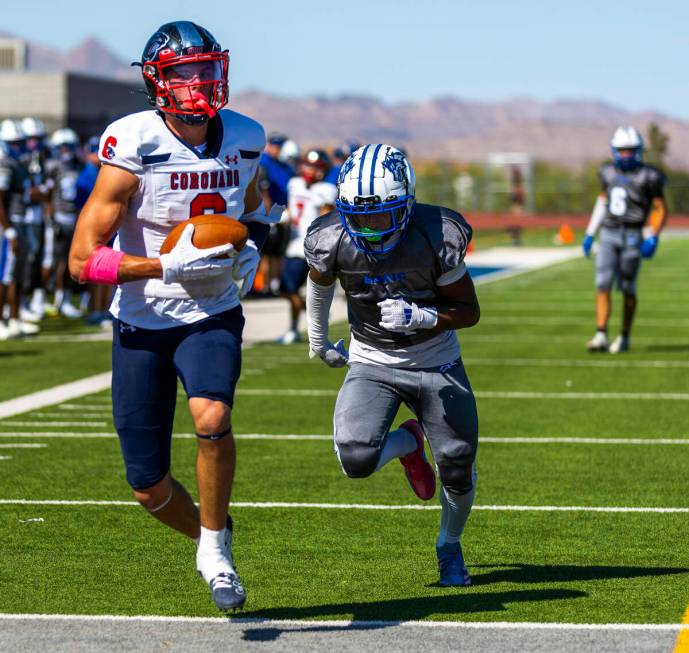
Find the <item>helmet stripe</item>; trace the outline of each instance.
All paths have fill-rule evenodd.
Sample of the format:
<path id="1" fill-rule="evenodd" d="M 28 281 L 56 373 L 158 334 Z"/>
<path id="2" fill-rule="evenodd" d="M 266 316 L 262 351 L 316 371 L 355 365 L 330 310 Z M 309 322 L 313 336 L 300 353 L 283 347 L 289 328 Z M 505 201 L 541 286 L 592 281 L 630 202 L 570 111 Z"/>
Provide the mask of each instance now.
<path id="1" fill-rule="evenodd" d="M 373 155 L 371 167 L 370 182 L 370 195 L 374 195 L 374 177 L 376 161 L 378 156 L 379 151 L 383 144 L 378 144 L 374 150 Z M 380 199 L 385 199 L 384 197 Z"/>
<path id="2" fill-rule="evenodd" d="M 359 196 L 363 195 L 363 170 L 366 157 L 370 145 L 366 145 L 364 149 L 360 159 L 360 163 L 358 181 L 358 194 Z"/>

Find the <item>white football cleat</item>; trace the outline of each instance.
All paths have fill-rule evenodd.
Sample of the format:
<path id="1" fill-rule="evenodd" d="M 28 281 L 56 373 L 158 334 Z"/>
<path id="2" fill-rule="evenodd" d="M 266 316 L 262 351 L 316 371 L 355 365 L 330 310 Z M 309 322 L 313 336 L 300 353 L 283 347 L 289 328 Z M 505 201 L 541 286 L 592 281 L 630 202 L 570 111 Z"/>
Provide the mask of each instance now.
<path id="1" fill-rule="evenodd" d="M 7 327 L 9 336 L 9 338 L 16 338 L 28 335 L 35 335 L 40 332 L 40 328 L 36 325 L 29 322 L 22 321 L 16 318 L 9 318 Z"/>
<path id="2" fill-rule="evenodd" d="M 629 351 L 630 347 L 629 342 L 629 338 L 622 335 L 618 335 L 609 347 L 608 351 L 612 354 L 616 354 L 624 352 Z"/>
<path id="3" fill-rule="evenodd" d="M 0 341 L 2 341 L 7 340 L 10 336 L 8 327 L 2 322 L 0 320 Z"/>
<path id="4" fill-rule="evenodd" d="M 29 308 L 21 306 L 19 311 L 19 315 L 21 320 L 27 322 L 38 322 L 42 319 L 43 315 L 35 312 Z"/>
<path id="5" fill-rule="evenodd" d="M 609 346 L 609 342 L 606 333 L 602 331 L 597 331 L 592 339 L 587 342 L 587 350 L 590 352 L 603 352 L 608 351 Z"/>
<path id="6" fill-rule="evenodd" d="M 287 345 L 296 343 L 301 341 L 301 338 L 299 332 L 295 330 L 289 330 L 277 340 L 277 344 Z"/>
<path id="7" fill-rule="evenodd" d="M 72 319 L 78 319 L 82 317 L 83 313 L 77 308 L 68 302 L 64 301 L 61 305 L 59 311 L 61 315 L 67 318 Z"/>

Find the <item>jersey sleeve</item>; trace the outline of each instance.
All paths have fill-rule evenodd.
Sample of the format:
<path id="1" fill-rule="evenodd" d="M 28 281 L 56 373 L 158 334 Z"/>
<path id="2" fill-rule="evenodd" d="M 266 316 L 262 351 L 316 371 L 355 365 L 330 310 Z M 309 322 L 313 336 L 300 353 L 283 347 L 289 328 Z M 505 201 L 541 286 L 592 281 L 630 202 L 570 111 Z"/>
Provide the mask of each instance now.
<path id="1" fill-rule="evenodd" d="M 0 161 L 0 191 L 6 192 L 10 189 L 13 171 L 11 167 L 7 165 L 2 161 Z"/>
<path id="2" fill-rule="evenodd" d="M 338 227 L 340 222 L 334 222 L 331 212 L 313 221 L 309 227 L 304 242 L 304 252 L 306 260 L 309 266 L 321 273 L 334 276 L 336 272 L 336 263 L 338 243 L 341 231 Z"/>
<path id="3" fill-rule="evenodd" d="M 101 137 L 99 147 L 99 158 L 101 163 L 122 168 L 138 176 L 143 175 L 143 167 L 140 149 L 141 139 L 136 138 L 138 131 L 135 125 L 128 124 L 126 120 L 132 116 L 114 122 L 108 126 Z"/>
<path id="4" fill-rule="evenodd" d="M 653 198 L 663 197 L 664 188 L 667 178 L 663 172 L 656 168 L 650 168 L 650 171 L 648 183 L 650 197 Z"/>
<path id="5" fill-rule="evenodd" d="M 440 244 L 439 253 L 440 274 L 437 280 L 438 285 L 448 285 L 460 279 L 466 272 L 465 258 L 468 246 L 471 240 L 473 232 L 471 227 L 462 215 L 448 209 L 442 209 L 442 240 Z"/>
<path id="6" fill-rule="evenodd" d="M 601 185 L 601 189 L 603 193 L 607 194 L 610 184 L 610 171 L 611 165 L 607 163 L 599 167 L 598 173 L 598 177 Z"/>

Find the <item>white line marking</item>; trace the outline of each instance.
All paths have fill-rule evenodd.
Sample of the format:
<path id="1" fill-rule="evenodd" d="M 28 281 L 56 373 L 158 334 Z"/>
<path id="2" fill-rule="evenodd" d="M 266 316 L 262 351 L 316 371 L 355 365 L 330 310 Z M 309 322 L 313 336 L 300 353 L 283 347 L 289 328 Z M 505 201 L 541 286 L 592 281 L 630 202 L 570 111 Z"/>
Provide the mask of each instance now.
<path id="1" fill-rule="evenodd" d="M 519 436 L 511 437 L 503 437 L 479 436 L 479 443 L 536 444 L 562 443 L 583 444 L 597 444 L 606 445 L 610 444 L 641 445 L 689 445 L 689 438 L 620 438 L 610 437 L 606 438 L 584 437 L 523 437 Z"/>
<path id="2" fill-rule="evenodd" d="M 582 324 L 581 320 L 577 320 L 572 317 L 550 316 L 516 316 L 502 315 L 494 317 L 490 316 L 486 317 L 481 317 L 481 324 L 494 325 L 522 325 L 527 326 L 556 325 L 576 327 L 580 327 Z M 672 319 L 666 319 L 662 320 L 646 318 L 639 318 L 634 321 L 635 325 L 640 326 L 668 328 L 680 328 L 685 329 L 689 324 L 689 320 L 681 320 L 673 317 Z M 488 308 L 485 312 L 490 312 Z"/>
<path id="3" fill-rule="evenodd" d="M 414 620 L 404 621 L 368 620 L 310 620 L 282 619 L 278 620 L 251 618 L 196 617 L 143 615 L 124 616 L 120 615 L 76 615 L 54 614 L 14 614 L 0 613 L 0 621 L 25 621 L 30 620 L 53 621 L 137 622 L 168 623 L 226 624 L 230 623 L 245 624 L 276 624 L 293 626 L 334 627 L 366 628 L 392 626 L 452 629 L 507 630 L 512 629 L 535 630 L 543 629 L 552 630 L 564 630 L 675 631 L 689 629 L 689 624 L 663 623 L 644 624 L 638 623 L 602 623 L 594 624 L 543 622 L 478 622 Z"/>
<path id="4" fill-rule="evenodd" d="M 511 391 L 477 391 L 473 393 L 477 398 L 496 399 L 559 399 L 588 400 L 606 400 L 615 399 L 626 400 L 630 399 L 637 400 L 670 400 L 685 401 L 689 400 L 689 393 L 651 393 L 631 392 L 627 393 L 617 392 L 533 392 Z M 339 390 L 316 389 L 254 388 L 256 389 L 238 389 L 235 394 L 247 396 L 336 396 Z"/>
<path id="5" fill-rule="evenodd" d="M 87 377 L 77 381 L 56 386 L 52 388 L 26 395 L 0 403 L 0 418 L 9 417 L 59 403 L 91 393 L 98 392 L 110 387 L 112 375 L 111 371 Z"/>
<path id="6" fill-rule="evenodd" d="M 22 421 L 1 421 L 0 426 L 11 426 L 15 427 L 24 426 L 41 426 L 45 427 L 49 426 L 54 427 L 76 427 L 80 426 L 87 427 L 103 427 L 107 426 L 107 421 Z"/>
<path id="7" fill-rule="evenodd" d="M 681 360 L 602 360 L 594 358 L 588 359 L 549 359 L 527 358 L 481 358 L 469 357 L 462 360 L 467 365 L 485 366 L 548 367 L 579 367 L 624 368 L 628 367 L 645 368 L 689 368 L 689 361 Z"/>
<path id="8" fill-rule="evenodd" d="M 56 406 L 57 409 L 67 411 L 103 411 L 103 408 L 99 406 L 96 406 L 84 403 L 79 403 L 75 404 L 71 403 L 64 403 Z M 108 401 L 110 400 L 108 397 Z"/>
<path id="9" fill-rule="evenodd" d="M 509 391 L 480 391 L 474 393 L 477 398 L 500 399 L 540 399 L 595 400 L 662 400 L 684 401 L 689 400 L 689 393 L 651 393 L 631 392 L 627 393 L 619 392 L 531 392 Z"/>
<path id="10" fill-rule="evenodd" d="M 483 444 L 489 443 L 510 444 L 561 444 L 632 445 L 689 445 L 689 437 L 665 438 L 645 437 L 627 438 L 623 436 L 593 437 L 550 436 L 542 437 L 513 436 L 480 436 L 479 440 Z M 118 439 L 115 432 L 83 432 L 33 431 L 31 432 L 0 432 L 0 438 L 29 438 L 70 439 Z M 240 440 L 269 441 L 332 441 L 333 436 L 325 434 L 235 434 L 235 439 Z M 173 439 L 195 440 L 196 436 L 192 433 L 174 433 Z"/>
<path id="11" fill-rule="evenodd" d="M 62 412 L 44 412 L 33 412 L 28 415 L 28 417 L 35 418 L 55 418 L 78 417 L 78 416 Z M 97 412 L 93 412 L 89 412 L 88 415 L 84 415 L 84 417 L 93 418 L 106 418 L 108 419 L 112 417 L 112 411 L 101 411 Z"/>
<path id="12" fill-rule="evenodd" d="M 13 457 L 11 456 L 0 456 L 0 460 L 9 460 Z"/>
<path id="13" fill-rule="evenodd" d="M 539 506 L 517 505 L 474 505 L 471 510 L 503 512 L 584 512 L 617 513 L 655 513 L 660 514 L 689 513 L 689 507 L 639 507 L 595 506 L 557 506 L 547 505 Z M 232 506 L 238 508 L 273 509 L 277 508 L 292 509 L 358 510 L 395 511 L 437 511 L 441 509 L 441 505 L 407 504 L 396 505 L 382 504 L 348 504 L 301 502 L 233 502 Z M 139 506 L 138 502 L 132 501 L 110 500 L 42 500 L 20 499 L 0 499 L 0 505 L 34 505 L 57 506 Z"/>
<path id="14" fill-rule="evenodd" d="M 543 343 L 545 338 L 550 343 L 565 343 L 580 342 L 583 350 L 586 341 L 591 334 L 587 336 L 583 336 L 574 335 L 566 336 L 546 334 L 535 335 L 515 334 L 509 335 L 493 334 L 474 334 L 469 331 L 462 334 L 462 342 L 487 342 L 506 343 L 510 344 L 515 342 L 532 343 Z M 662 337 L 662 344 L 657 337 L 634 336 L 633 342 L 638 343 L 655 345 L 684 344 L 689 348 L 689 336 L 685 337 Z"/>
<path id="15" fill-rule="evenodd" d="M 0 444 L 0 449 L 30 449 L 45 448 L 49 445 L 44 444 L 32 443 L 31 444 L 25 443 L 13 443 L 9 444 Z"/>

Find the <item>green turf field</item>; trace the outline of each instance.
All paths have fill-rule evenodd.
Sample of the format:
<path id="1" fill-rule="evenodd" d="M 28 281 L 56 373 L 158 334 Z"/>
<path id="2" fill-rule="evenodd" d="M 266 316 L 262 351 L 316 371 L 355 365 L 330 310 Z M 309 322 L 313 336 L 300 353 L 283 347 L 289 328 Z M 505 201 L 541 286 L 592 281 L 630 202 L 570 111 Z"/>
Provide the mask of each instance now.
<path id="1" fill-rule="evenodd" d="M 683 273 L 689 241 L 666 240 L 641 275 L 638 319 L 630 353 L 616 357 L 586 354 L 583 343 L 593 334 L 592 261 L 581 260 L 479 286 L 483 322 L 461 334 L 464 358 L 478 401 L 483 443 L 479 447 L 476 507 L 462 540 L 474 587 L 445 589 L 436 586 L 434 541 L 439 514 L 435 501 L 421 505 L 409 490 L 400 465 L 393 462 L 370 479 L 354 481 L 343 477 L 329 441 L 335 395 L 344 373 L 307 359 L 305 345 L 263 345 L 247 349 L 233 419 L 238 441 L 238 469 L 234 495 L 236 530 L 235 557 L 249 595 L 243 617 L 341 619 L 679 623 L 689 600 L 689 565 L 685 542 L 689 512 L 600 512 L 588 508 L 689 508 L 689 358 L 689 281 Z M 207 589 L 194 570 L 193 544 L 164 528 L 134 505 L 26 505 L 0 504 L 0 612 L 97 614 L 216 615 Z M 107 394 L 97 394 L 0 421 L 0 500 L 131 501 L 112 427 Z M 42 340 L 0 343 L 0 401 L 109 369 L 109 343 Z M 194 438 L 178 437 L 173 448 L 173 473 L 193 490 Z M 175 432 L 189 435 L 193 429 L 180 396 Z M 429 509 L 351 509 L 351 504 Z M 270 434 L 323 436 L 318 438 L 270 439 Z M 611 337 L 616 335 L 620 305 L 617 297 Z M 66 325 L 55 323 L 51 334 L 64 333 Z M 583 507 L 576 511 L 553 511 L 551 507 Z M 6 448 L 18 444 L 38 444 L 36 448 Z M 315 507 L 302 504 L 336 504 L 340 507 Z M 93 424 L 59 426 L 62 421 Z M 70 437 L 27 435 L 39 432 Z"/>

